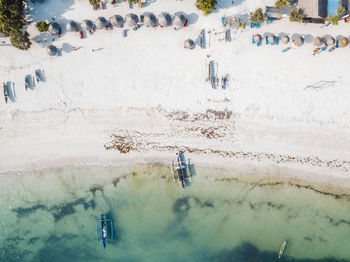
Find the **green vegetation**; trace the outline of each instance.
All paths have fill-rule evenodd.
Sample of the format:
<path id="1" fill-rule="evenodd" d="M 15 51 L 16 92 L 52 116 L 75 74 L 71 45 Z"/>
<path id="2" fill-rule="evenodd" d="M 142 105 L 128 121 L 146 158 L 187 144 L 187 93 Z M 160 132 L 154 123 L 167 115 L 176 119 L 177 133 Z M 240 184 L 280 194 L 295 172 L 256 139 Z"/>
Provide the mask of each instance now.
<path id="1" fill-rule="evenodd" d="M 10 36 L 10 40 L 13 46 L 20 49 L 25 50 L 29 49 L 31 45 L 29 38 L 29 34 L 27 32 L 23 32 L 22 29 L 25 24 L 27 24 L 24 14 L 24 4 L 25 0 L 0 0 L 0 32 L 6 36 Z"/>
<path id="2" fill-rule="evenodd" d="M 89 3 L 93 6 L 97 6 L 101 0 L 89 0 Z"/>
<path id="3" fill-rule="evenodd" d="M 26 50 L 30 48 L 31 44 L 31 41 L 30 41 L 28 32 L 23 32 L 20 30 L 12 30 L 10 33 L 10 41 L 13 46 L 17 48 L 22 50 Z"/>
<path id="4" fill-rule="evenodd" d="M 302 22 L 302 21 L 304 17 L 303 13 L 299 10 L 301 9 L 293 8 L 295 9 L 291 10 L 290 15 L 290 21 L 295 22 Z"/>
<path id="5" fill-rule="evenodd" d="M 328 20 L 330 20 L 328 21 L 335 25 L 338 25 L 339 19 L 342 14 L 346 13 L 346 12 L 345 8 L 341 7 L 339 7 L 337 11 L 337 15 L 333 16 L 329 16 Z"/>
<path id="6" fill-rule="evenodd" d="M 204 15 L 208 15 L 211 11 L 216 9 L 215 6 L 217 4 L 217 0 L 197 0 L 195 5 L 197 9 L 203 11 Z"/>
<path id="7" fill-rule="evenodd" d="M 244 30 L 246 26 L 246 22 L 244 22 L 239 25 L 241 26 Z"/>
<path id="8" fill-rule="evenodd" d="M 261 8 L 259 8 L 253 13 L 251 13 L 249 18 L 251 22 L 257 23 L 261 23 L 264 22 L 265 18 L 265 17 Z"/>
<path id="9" fill-rule="evenodd" d="M 275 2 L 275 6 L 280 9 L 282 9 L 284 7 L 292 6 L 291 5 L 289 0 L 278 0 Z"/>
<path id="10" fill-rule="evenodd" d="M 37 23 L 37 27 L 40 32 L 46 32 L 48 30 L 49 26 L 49 24 L 44 21 L 43 22 L 39 22 Z"/>
<path id="11" fill-rule="evenodd" d="M 137 4 L 139 1 L 140 0 L 128 0 L 129 4 Z"/>

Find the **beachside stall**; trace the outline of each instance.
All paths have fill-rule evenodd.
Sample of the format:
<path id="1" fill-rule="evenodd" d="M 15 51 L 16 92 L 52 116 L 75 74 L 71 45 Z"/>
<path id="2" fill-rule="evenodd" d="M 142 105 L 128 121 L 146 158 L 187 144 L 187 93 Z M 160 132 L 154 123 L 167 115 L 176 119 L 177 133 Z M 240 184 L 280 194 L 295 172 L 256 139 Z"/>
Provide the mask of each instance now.
<path id="1" fill-rule="evenodd" d="M 290 39 L 288 35 L 283 35 L 280 40 L 281 40 L 282 43 L 287 44 L 290 42 Z"/>
<path id="2" fill-rule="evenodd" d="M 122 16 L 118 15 L 113 15 L 110 19 L 111 23 L 115 26 L 119 28 L 122 28 L 124 23 L 124 20 Z"/>
<path id="3" fill-rule="evenodd" d="M 134 27 L 138 24 L 139 20 L 137 15 L 132 13 L 130 13 L 126 15 L 125 22 L 128 27 Z"/>
<path id="4" fill-rule="evenodd" d="M 56 56 L 58 52 L 58 51 L 57 47 L 53 45 L 48 45 L 50 46 L 47 46 L 46 50 L 48 55 L 51 56 Z"/>
<path id="5" fill-rule="evenodd" d="M 90 20 L 86 19 L 82 21 L 81 24 L 83 29 L 91 32 L 95 30 L 95 26 L 93 22 Z"/>
<path id="6" fill-rule="evenodd" d="M 51 22 L 49 26 L 48 31 L 51 35 L 61 35 L 61 26 L 56 22 Z"/>
<path id="7" fill-rule="evenodd" d="M 186 40 L 185 40 L 184 44 L 184 48 L 189 49 L 194 49 L 195 47 L 195 43 L 192 39 L 188 39 Z"/>
<path id="8" fill-rule="evenodd" d="M 66 25 L 66 30 L 69 32 L 78 32 L 80 29 L 79 24 L 74 21 L 69 21 Z"/>
<path id="9" fill-rule="evenodd" d="M 275 44 L 277 39 L 275 35 L 270 33 L 267 35 L 267 44 Z"/>
<path id="10" fill-rule="evenodd" d="M 325 43 L 323 38 L 319 37 L 315 37 L 313 40 L 313 44 L 318 47 L 322 46 L 324 43 Z"/>
<path id="11" fill-rule="evenodd" d="M 293 43 L 297 46 L 299 47 L 303 45 L 305 41 L 305 40 L 302 36 L 298 35 L 293 38 Z"/>
<path id="12" fill-rule="evenodd" d="M 346 37 L 342 37 L 338 39 L 339 47 L 347 47 L 349 43 L 348 39 Z"/>
<path id="13" fill-rule="evenodd" d="M 186 27 L 187 23 L 187 20 L 185 16 L 181 14 L 177 14 L 177 16 L 176 14 L 173 20 L 174 25 L 178 27 Z"/>
<path id="14" fill-rule="evenodd" d="M 253 37 L 253 43 L 261 43 L 262 39 L 262 36 L 259 34 L 254 34 Z"/>
<path id="15" fill-rule="evenodd" d="M 158 17 L 158 22 L 161 28 L 162 27 L 166 27 L 171 25 L 172 21 L 172 20 L 171 16 L 167 13 L 161 13 Z"/>
<path id="16" fill-rule="evenodd" d="M 325 40 L 326 38 L 326 43 L 328 47 L 336 45 L 335 44 L 335 39 L 331 36 L 327 36 L 329 37 L 324 37 Z"/>
<path id="17" fill-rule="evenodd" d="M 107 20 L 103 17 L 99 17 L 95 20 L 95 24 L 97 29 L 101 29 L 105 28 L 108 24 Z"/>
<path id="18" fill-rule="evenodd" d="M 155 27 L 157 24 L 157 19 L 155 15 L 151 13 L 148 13 L 144 15 L 144 24 L 148 27 Z"/>

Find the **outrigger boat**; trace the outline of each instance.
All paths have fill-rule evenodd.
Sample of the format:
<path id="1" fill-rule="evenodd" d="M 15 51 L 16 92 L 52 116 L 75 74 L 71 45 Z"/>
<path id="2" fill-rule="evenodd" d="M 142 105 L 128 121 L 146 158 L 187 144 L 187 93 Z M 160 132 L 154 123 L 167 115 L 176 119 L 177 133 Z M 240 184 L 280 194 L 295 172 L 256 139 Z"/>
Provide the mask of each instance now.
<path id="1" fill-rule="evenodd" d="M 191 175 L 189 167 L 191 165 L 190 160 L 191 159 L 188 159 L 188 163 L 187 165 L 184 153 L 186 151 L 179 151 L 176 155 L 176 164 L 173 160 L 171 165 L 172 169 L 172 174 L 174 182 L 179 181 L 181 184 L 182 188 L 184 188 L 191 183 Z"/>
<path id="2" fill-rule="evenodd" d="M 282 244 L 282 245 L 280 249 L 278 259 L 280 259 L 285 253 L 285 249 L 287 245 L 287 241 L 284 241 Z"/>
<path id="3" fill-rule="evenodd" d="M 100 223 L 101 229 L 101 238 L 103 247 L 105 250 L 107 246 L 108 236 L 108 232 L 110 235 L 110 240 L 113 241 L 113 224 L 111 219 L 106 219 L 105 215 L 101 214 L 101 218 L 100 220 L 96 220 L 96 234 L 97 242 L 99 242 L 98 231 L 99 231 L 98 228 L 99 223 Z M 110 227 L 109 231 L 108 229 L 108 223 Z"/>

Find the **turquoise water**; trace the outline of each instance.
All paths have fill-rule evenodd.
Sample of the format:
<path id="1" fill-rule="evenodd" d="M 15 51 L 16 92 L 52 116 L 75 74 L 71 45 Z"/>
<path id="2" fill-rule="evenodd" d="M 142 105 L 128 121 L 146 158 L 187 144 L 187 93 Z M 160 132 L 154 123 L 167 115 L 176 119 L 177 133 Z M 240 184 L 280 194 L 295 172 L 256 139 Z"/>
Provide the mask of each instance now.
<path id="1" fill-rule="evenodd" d="M 197 167 L 192 186 L 184 190 L 171 180 L 169 168 L 158 164 L 127 167 L 105 167 L 87 166 L 38 171 L 30 173 L 14 173 L 0 176 L 0 224 L 2 233 L 0 239 L 0 261 L 85 261 L 243 261 L 277 261 L 278 251 L 283 241 L 288 240 L 289 244 L 286 256 L 278 261 L 350 261 L 350 203 L 348 199 L 338 199 L 333 196 L 320 194 L 310 190 L 282 185 L 268 185 L 262 186 L 236 182 L 232 179 L 221 179 L 230 176 L 229 171 Z M 102 212 L 114 221 L 115 242 L 108 244 L 107 250 L 103 250 L 102 244 L 96 242 L 96 221 Z"/>

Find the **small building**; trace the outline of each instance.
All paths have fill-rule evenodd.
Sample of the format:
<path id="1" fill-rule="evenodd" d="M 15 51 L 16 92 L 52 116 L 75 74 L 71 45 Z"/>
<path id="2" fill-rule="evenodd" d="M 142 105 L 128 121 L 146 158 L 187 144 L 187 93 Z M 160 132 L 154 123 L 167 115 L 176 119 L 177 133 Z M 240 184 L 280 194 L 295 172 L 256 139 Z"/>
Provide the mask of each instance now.
<path id="1" fill-rule="evenodd" d="M 299 0 L 298 2 L 298 6 L 303 12 L 306 17 L 317 18 L 323 18 L 327 17 L 327 6 L 328 0 Z"/>
<path id="2" fill-rule="evenodd" d="M 119 15 L 113 15 L 110 19 L 111 23 L 115 26 L 120 28 L 123 27 L 124 21 L 123 17 L 122 17 Z"/>
<path id="3" fill-rule="evenodd" d="M 148 13 L 144 15 L 144 24 L 148 27 L 155 27 L 157 24 L 157 19 L 154 14 L 150 13 Z"/>
<path id="4" fill-rule="evenodd" d="M 158 22 L 160 26 L 161 27 L 165 27 L 170 26 L 172 22 L 172 18 L 171 18 L 170 14 L 166 13 L 161 13 L 158 17 Z"/>
<path id="5" fill-rule="evenodd" d="M 46 50 L 48 54 L 48 55 L 53 56 L 57 55 L 58 51 L 57 47 L 53 45 L 48 45 L 50 46 L 47 46 Z"/>

